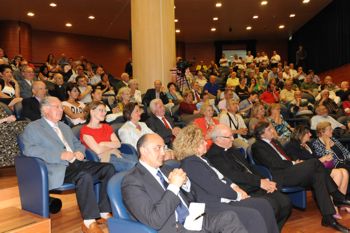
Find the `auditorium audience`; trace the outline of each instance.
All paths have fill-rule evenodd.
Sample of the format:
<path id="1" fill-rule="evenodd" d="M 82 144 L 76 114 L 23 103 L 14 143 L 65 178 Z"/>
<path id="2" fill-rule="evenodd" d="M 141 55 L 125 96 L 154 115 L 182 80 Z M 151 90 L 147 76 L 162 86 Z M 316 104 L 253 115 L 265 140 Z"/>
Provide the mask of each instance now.
<path id="1" fill-rule="evenodd" d="M 51 190 L 59 187 L 64 183 L 73 183 L 75 186 L 75 191 L 78 205 L 83 221 L 81 228 L 82 232 L 87 233 L 103 233 L 102 229 L 98 225 L 98 223 L 107 223 L 107 218 L 111 217 L 111 209 L 106 190 L 108 181 L 115 173 L 114 167 L 110 164 L 106 163 L 102 163 L 85 160 L 85 148 L 73 134 L 72 130 L 66 125 L 59 120 L 62 118 L 63 112 L 61 102 L 55 97 L 47 97 L 42 100 L 41 110 L 42 118 L 36 121 L 32 122 L 26 127 L 22 136 L 24 147 L 23 154 L 26 156 L 37 157 L 42 159 L 48 170 L 48 189 Z M 98 204 L 97 202 L 93 187 L 95 179 L 100 181 L 100 190 Z"/>
<path id="2" fill-rule="evenodd" d="M 80 133 L 80 139 L 83 144 L 97 154 L 101 162 L 108 162 L 112 164 L 117 172 L 125 171 L 129 170 L 134 167 L 137 161 L 137 157 L 131 154 L 123 154 L 117 149 L 120 148 L 121 144 L 119 140 L 112 127 L 105 123 L 101 123 L 105 120 L 106 114 L 106 108 L 104 102 L 92 102 L 86 107 L 87 121 L 88 123 L 81 128 Z"/>
<path id="3" fill-rule="evenodd" d="M 347 232 L 348 228 L 340 224 L 333 216 L 336 212 L 334 206 L 344 206 L 342 205 L 350 206 L 350 200 L 346 199 L 345 195 L 340 192 L 337 186 L 328 173 L 320 161 L 316 159 L 311 159 L 303 161 L 299 160 L 294 160 L 289 156 L 278 142 L 274 140 L 274 127 L 269 123 L 263 122 L 259 122 L 255 129 L 256 142 L 252 146 L 252 153 L 254 158 L 257 163 L 266 166 L 271 171 L 273 179 L 278 185 L 287 186 L 291 186 L 312 187 L 313 192 L 321 213 L 322 215 L 322 226 L 326 226 L 342 232 Z M 329 197 L 332 196 L 333 200 Z"/>
<path id="4" fill-rule="evenodd" d="M 261 221 L 262 219 L 262 224 L 266 226 L 268 232 L 278 232 L 276 221 L 273 215 L 273 210 L 267 201 L 263 199 L 250 197 L 246 192 L 239 187 L 239 184 L 234 183 L 227 178 L 217 170 L 210 165 L 207 160 L 203 157 L 207 151 L 206 146 L 206 142 L 202 135 L 201 129 L 193 125 L 189 125 L 181 130 L 174 142 L 174 147 L 176 158 L 181 161 L 181 167 L 186 173 L 194 190 L 195 197 L 198 201 L 203 202 L 209 207 L 214 208 L 219 211 L 232 209 L 231 210 L 237 211 L 238 216 L 246 222 L 257 211 L 258 215 L 254 217 L 254 220 Z M 253 229 L 257 226 L 249 226 Z M 232 137 L 229 132 L 228 137 Z"/>

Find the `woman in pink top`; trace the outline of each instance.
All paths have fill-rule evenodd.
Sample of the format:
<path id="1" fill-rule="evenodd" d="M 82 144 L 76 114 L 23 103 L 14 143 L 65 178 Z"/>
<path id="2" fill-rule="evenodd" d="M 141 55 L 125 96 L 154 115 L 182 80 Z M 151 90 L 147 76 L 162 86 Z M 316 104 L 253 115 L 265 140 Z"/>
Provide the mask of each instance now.
<path id="1" fill-rule="evenodd" d="M 201 108 L 201 114 L 203 114 L 203 117 L 195 119 L 193 123 L 201 129 L 203 136 L 205 139 L 207 143 L 206 145 L 207 149 L 212 145 L 211 134 L 212 131 L 215 125 L 219 124 L 219 122 L 218 120 L 213 118 L 214 110 L 212 105 L 207 104 L 203 104 Z"/>
<path id="2" fill-rule="evenodd" d="M 135 166 L 138 160 L 136 156 L 128 154 L 122 154 L 118 149 L 121 145 L 121 144 L 112 127 L 108 124 L 102 123 L 105 119 L 106 113 L 106 108 L 104 102 L 91 102 L 87 107 L 86 111 L 88 116 L 87 115 L 88 124 L 83 126 L 80 132 L 80 139 L 83 144 L 97 154 L 101 161 L 102 162 L 108 162 L 112 163 L 117 171 L 123 171 L 128 170 Z"/>

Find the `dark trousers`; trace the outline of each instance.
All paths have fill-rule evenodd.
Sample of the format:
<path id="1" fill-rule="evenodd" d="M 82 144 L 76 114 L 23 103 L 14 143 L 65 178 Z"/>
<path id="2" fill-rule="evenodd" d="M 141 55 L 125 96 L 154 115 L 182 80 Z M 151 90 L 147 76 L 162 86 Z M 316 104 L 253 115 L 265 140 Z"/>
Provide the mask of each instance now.
<path id="1" fill-rule="evenodd" d="M 219 213 L 230 210 L 235 212 L 239 218 L 240 221 L 248 232 L 255 233 L 257 232 L 262 233 L 275 233 L 279 232 L 274 215 L 272 208 L 268 201 L 261 198 L 252 198 L 254 197 L 237 202 L 231 202 L 228 204 L 225 203 L 209 202 L 206 203 L 206 211 L 212 213 Z"/>
<path id="2" fill-rule="evenodd" d="M 286 186 L 293 186 L 310 187 L 312 188 L 318 205 L 323 216 L 335 214 L 335 210 L 330 195 L 331 194 L 336 192 L 338 188 L 329 174 L 321 163 L 316 159 L 310 159 L 303 162 L 273 174 L 273 178 L 281 185 Z"/>
<path id="3" fill-rule="evenodd" d="M 292 208 L 292 204 L 288 196 L 277 191 L 276 191 L 272 193 L 268 193 L 264 190 L 261 189 L 257 191 L 252 193 L 248 193 L 253 197 L 259 197 L 267 200 L 270 204 L 271 205 L 276 217 L 278 227 L 280 231 L 287 220 L 291 213 Z"/>
<path id="4" fill-rule="evenodd" d="M 70 163 L 66 170 L 64 182 L 69 183 L 74 183 L 76 186 L 76 195 L 79 208 L 83 219 L 93 219 L 100 218 L 100 213 L 105 212 L 111 212 L 111 208 L 107 194 L 107 183 L 111 177 L 115 174 L 115 170 L 112 164 L 106 163 L 99 163 L 91 161 L 82 161 L 76 160 L 72 163 Z M 96 196 L 93 187 L 95 181 L 101 181 L 100 185 L 99 202 L 97 205 Z"/>

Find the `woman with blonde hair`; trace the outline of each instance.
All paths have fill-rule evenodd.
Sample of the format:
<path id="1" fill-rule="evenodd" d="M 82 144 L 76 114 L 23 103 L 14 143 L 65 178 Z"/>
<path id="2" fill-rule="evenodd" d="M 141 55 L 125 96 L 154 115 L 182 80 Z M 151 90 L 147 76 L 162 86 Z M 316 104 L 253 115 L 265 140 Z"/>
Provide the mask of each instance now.
<path id="1" fill-rule="evenodd" d="M 129 87 L 123 87 L 119 89 L 116 99 L 117 99 L 117 106 L 120 112 L 123 112 L 124 106 L 130 102 L 131 98 L 131 91 Z"/>
<path id="2" fill-rule="evenodd" d="M 272 124 L 276 131 L 279 137 L 277 138 L 283 146 L 286 142 L 290 141 L 289 140 L 292 133 L 294 129 L 284 120 L 282 115 L 281 114 L 281 105 L 277 103 L 272 103 L 274 104 L 271 104 L 268 110 L 268 121 Z"/>
<path id="3" fill-rule="evenodd" d="M 219 122 L 217 119 L 213 118 L 214 110 L 212 105 L 206 103 L 202 105 L 200 111 L 203 116 L 204 117 L 196 118 L 193 122 L 193 124 L 197 126 L 201 129 L 203 136 L 205 139 L 207 143 L 207 150 L 212 145 L 211 134 L 212 131 L 215 125 L 219 124 Z"/>

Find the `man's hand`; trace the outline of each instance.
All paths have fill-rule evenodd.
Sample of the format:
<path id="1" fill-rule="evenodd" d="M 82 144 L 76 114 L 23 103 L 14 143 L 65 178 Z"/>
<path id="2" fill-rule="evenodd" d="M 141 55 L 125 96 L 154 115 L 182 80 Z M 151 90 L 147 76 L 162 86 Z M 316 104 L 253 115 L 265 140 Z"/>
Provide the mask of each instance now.
<path id="1" fill-rule="evenodd" d="M 266 193 L 272 193 L 277 190 L 276 183 L 272 181 L 271 181 L 268 179 L 261 179 L 260 182 L 260 187 L 266 191 L 268 192 Z"/>
<path id="2" fill-rule="evenodd" d="M 178 127 L 174 127 L 172 130 L 172 134 L 176 137 L 178 133 L 179 133 L 181 129 Z"/>
<path id="3" fill-rule="evenodd" d="M 73 159 L 74 157 L 75 159 L 75 154 L 73 152 L 65 151 L 61 153 L 61 159 L 64 160 L 69 161 Z"/>
<path id="4" fill-rule="evenodd" d="M 79 151 L 75 152 L 74 153 L 74 157 L 75 155 L 76 159 L 81 161 L 84 160 L 85 157 L 83 153 Z"/>
<path id="5" fill-rule="evenodd" d="M 297 164 L 304 162 L 302 161 L 304 160 L 300 160 L 298 159 L 294 161 L 294 165 Z"/>
<path id="6" fill-rule="evenodd" d="M 180 168 L 181 169 L 175 169 L 170 173 L 168 177 L 169 183 L 169 184 L 173 184 L 180 188 L 183 184 L 185 184 L 187 180 L 187 176 L 185 172 Z"/>
<path id="7" fill-rule="evenodd" d="M 250 197 L 247 193 L 238 186 L 233 184 L 232 183 L 231 187 L 234 191 L 241 194 L 241 198 L 242 200 L 246 199 Z"/>

